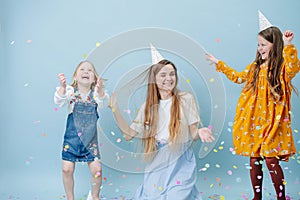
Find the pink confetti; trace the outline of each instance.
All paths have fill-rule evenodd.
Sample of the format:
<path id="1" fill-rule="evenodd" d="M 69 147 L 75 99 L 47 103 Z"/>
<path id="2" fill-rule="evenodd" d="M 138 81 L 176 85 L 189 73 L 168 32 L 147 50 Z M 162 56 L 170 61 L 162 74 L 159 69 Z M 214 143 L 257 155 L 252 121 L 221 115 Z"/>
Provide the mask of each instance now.
<path id="1" fill-rule="evenodd" d="M 230 170 L 228 170 L 227 173 L 228 175 L 232 175 L 232 171 Z"/>
<path id="2" fill-rule="evenodd" d="M 82 133 L 80 132 L 78 132 L 78 137 L 81 137 Z"/>
<path id="3" fill-rule="evenodd" d="M 178 179 L 176 182 L 177 185 L 180 185 L 180 181 Z"/>
<path id="4" fill-rule="evenodd" d="M 56 106 L 54 109 L 55 112 L 59 110 L 58 109 Z"/>

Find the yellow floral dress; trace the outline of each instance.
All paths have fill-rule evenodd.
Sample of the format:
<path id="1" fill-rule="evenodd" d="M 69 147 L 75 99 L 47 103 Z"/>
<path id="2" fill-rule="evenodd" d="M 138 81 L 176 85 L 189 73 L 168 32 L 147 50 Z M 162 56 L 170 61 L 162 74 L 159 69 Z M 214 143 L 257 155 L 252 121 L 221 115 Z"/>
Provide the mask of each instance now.
<path id="1" fill-rule="evenodd" d="M 233 142 L 236 154 L 253 157 L 276 157 L 281 160 L 288 161 L 289 157 L 297 152 L 294 143 L 291 126 L 291 102 L 290 102 L 292 90 L 291 81 L 300 70 L 300 62 L 297 53 L 297 49 L 292 45 L 288 46 L 284 47 L 283 53 L 284 61 L 280 77 L 281 81 L 281 85 L 284 93 L 280 101 L 276 102 L 273 99 L 267 79 L 267 68 L 264 66 L 260 66 L 261 68 L 259 73 L 256 93 L 251 89 L 246 91 L 245 86 L 240 95 L 236 109 L 236 114 L 233 127 Z M 236 83 L 242 83 L 250 81 L 248 78 L 248 72 L 253 63 L 249 64 L 244 71 L 238 72 L 228 66 L 220 60 L 216 65 L 217 71 L 223 72 L 230 80 Z"/>

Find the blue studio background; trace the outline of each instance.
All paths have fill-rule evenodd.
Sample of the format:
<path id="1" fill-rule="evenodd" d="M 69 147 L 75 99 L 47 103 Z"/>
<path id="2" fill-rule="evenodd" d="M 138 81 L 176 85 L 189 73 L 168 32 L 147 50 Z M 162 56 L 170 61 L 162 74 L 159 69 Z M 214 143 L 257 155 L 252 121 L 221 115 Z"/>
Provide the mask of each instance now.
<path id="1" fill-rule="evenodd" d="M 150 27 L 155 28 L 154 34 L 161 29 L 182 35 L 226 62 L 237 70 L 241 70 L 254 59 L 257 45 L 258 22 L 257 11 L 261 10 L 272 23 L 284 30 L 289 29 L 295 32 L 294 44 L 300 49 L 300 29 L 299 16 L 300 0 L 269 0 L 263 1 L 255 0 L 247 1 L 231 0 L 223 1 L 219 0 L 164 1 L 154 0 L 150 1 L 132 0 L 128 1 L 116 0 L 107 1 L 99 0 L 54 0 L 50 1 L 40 0 L 0 0 L 0 85 L 1 89 L 0 168 L 0 199 L 48 200 L 65 199 L 61 175 L 61 148 L 67 113 L 66 108 L 57 108 L 53 102 L 53 95 L 58 82 L 57 73 L 65 73 L 69 84 L 75 68 L 80 61 L 87 58 L 97 62 L 105 56 L 108 51 L 115 52 L 124 46 L 129 47 L 133 40 L 114 42 L 128 32 L 136 30 L 146 30 Z M 198 74 L 187 56 L 182 57 L 175 50 L 183 46 L 182 42 L 163 37 L 156 40 L 153 45 L 161 48 L 163 56 L 175 62 L 180 72 L 181 80 L 197 97 L 202 119 L 205 125 L 221 126 L 220 137 L 207 156 L 200 159 L 197 155 L 202 142 L 194 144 L 198 167 L 198 181 L 197 186 L 204 199 L 218 199 L 240 200 L 251 199 L 252 193 L 250 187 L 248 158 L 234 155 L 232 151 L 231 131 L 237 100 L 242 86 L 231 83 L 222 73 L 213 78 L 204 76 L 204 72 Z M 142 181 L 143 176 L 141 168 L 131 163 L 129 158 L 120 153 L 122 149 L 134 151 L 137 141 L 129 142 L 124 141 L 113 120 L 110 109 L 105 108 L 102 113 L 103 135 L 115 148 L 104 148 L 100 153 L 110 161 L 103 164 L 103 186 L 101 192 L 103 199 L 133 199 L 136 188 Z M 149 65 L 151 61 L 149 45 L 149 37 L 143 37 L 140 48 L 118 56 L 109 62 L 109 67 L 95 66 L 107 80 L 106 87 L 110 94 L 124 78 L 123 74 L 131 70 L 133 66 Z M 300 173 L 300 132 L 300 99 L 295 94 L 292 99 L 293 111 L 292 125 L 295 142 L 298 152 L 288 163 L 282 163 L 286 180 L 287 194 L 293 199 L 300 199 L 299 179 Z M 77 163 L 75 175 L 75 191 L 76 199 L 85 199 L 90 188 L 89 180 L 90 176 L 87 164 Z M 210 99 L 216 94 L 227 94 L 221 97 L 224 117 L 219 120 L 213 120 L 212 109 L 221 109 Z M 264 183 L 264 199 L 275 199 L 275 193 L 266 169 Z M 190 55 L 204 60 L 203 51 L 187 53 Z M 299 74 L 292 82 L 299 89 Z M 218 91 L 209 90 L 212 84 L 220 86 Z M 168 41 L 169 45 L 156 42 L 160 40 Z M 214 67 L 206 63 L 206 67 L 214 71 Z M 134 117 L 135 112 L 131 112 L 130 117 Z M 102 49 L 104 53 L 98 56 Z M 168 45 L 174 49 L 167 49 Z M 124 112 L 129 114 L 129 109 Z M 132 97 L 133 100 L 140 97 Z"/>

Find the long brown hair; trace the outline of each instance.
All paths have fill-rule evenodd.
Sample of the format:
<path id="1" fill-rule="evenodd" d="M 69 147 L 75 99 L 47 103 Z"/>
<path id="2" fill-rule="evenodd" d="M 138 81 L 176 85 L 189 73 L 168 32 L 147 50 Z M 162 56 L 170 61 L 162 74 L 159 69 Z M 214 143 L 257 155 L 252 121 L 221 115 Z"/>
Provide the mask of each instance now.
<path id="1" fill-rule="evenodd" d="M 143 139 L 142 138 L 144 149 L 144 158 L 147 160 L 151 160 L 154 158 L 156 149 L 156 142 L 155 135 L 157 134 L 158 116 L 158 110 L 159 100 L 161 99 L 158 88 L 156 84 L 156 76 L 159 71 L 165 66 L 169 64 L 172 65 L 175 71 L 176 81 L 174 89 L 171 91 L 172 95 L 171 117 L 169 126 L 170 140 L 172 143 L 176 143 L 177 138 L 179 133 L 181 116 L 180 113 L 180 100 L 178 94 L 179 92 L 177 88 L 178 78 L 177 70 L 174 64 L 170 61 L 166 60 L 162 60 L 157 64 L 152 65 L 149 71 L 148 80 L 148 85 L 147 96 L 144 115 L 145 119 L 144 126 L 144 130 L 145 128 Z"/>
<path id="2" fill-rule="evenodd" d="M 73 74 L 73 81 L 70 85 L 74 88 L 77 88 L 78 87 L 76 79 L 78 69 L 79 69 L 81 65 L 85 63 L 89 63 L 92 66 L 94 74 L 94 81 L 91 85 L 91 88 L 89 89 L 94 89 L 95 86 L 97 82 L 97 80 L 99 76 L 96 70 L 94 65 L 90 61 L 84 60 L 85 61 L 81 61 L 77 66 Z"/>
<path id="3" fill-rule="evenodd" d="M 265 39 L 269 42 L 273 44 L 273 48 L 269 51 L 268 60 L 263 60 L 259 52 L 257 50 L 256 57 L 254 63 L 250 69 L 250 81 L 248 84 L 247 90 L 251 88 L 255 92 L 257 89 L 257 82 L 260 69 L 260 65 L 266 62 L 268 66 L 267 71 L 267 77 L 268 83 L 271 89 L 271 93 L 275 101 L 281 100 L 280 99 L 284 93 L 281 85 L 280 76 L 282 65 L 284 60 L 282 55 L 284 44 L 282 37 L 283 36 L 279 28 L 271 26 L 257 34 Z"/>

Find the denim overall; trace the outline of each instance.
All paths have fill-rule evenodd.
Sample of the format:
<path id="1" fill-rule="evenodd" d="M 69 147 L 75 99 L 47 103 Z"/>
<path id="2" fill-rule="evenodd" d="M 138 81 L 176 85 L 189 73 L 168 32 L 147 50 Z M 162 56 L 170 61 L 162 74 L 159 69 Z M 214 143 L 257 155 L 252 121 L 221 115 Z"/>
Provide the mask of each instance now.
<path id="1" fill-rule="evenodd" d="M 64 137 L 63 147 L 62 154 L 62 159 L 73 162 L 90 162 L 95 160 L 95 158 L 100 159 L 97 137 L 97 121 L 99 117 L 97 111 L 97 104 L 93 98 L 93 92 L 90 92 L 87 102 L 80 101 L 80 96 L 76 96 L 69 102 L 74 104 L 73 112 L 68 115 L 66 129 Z M 76 95 L 76 88 L 75 93 Z"/>

